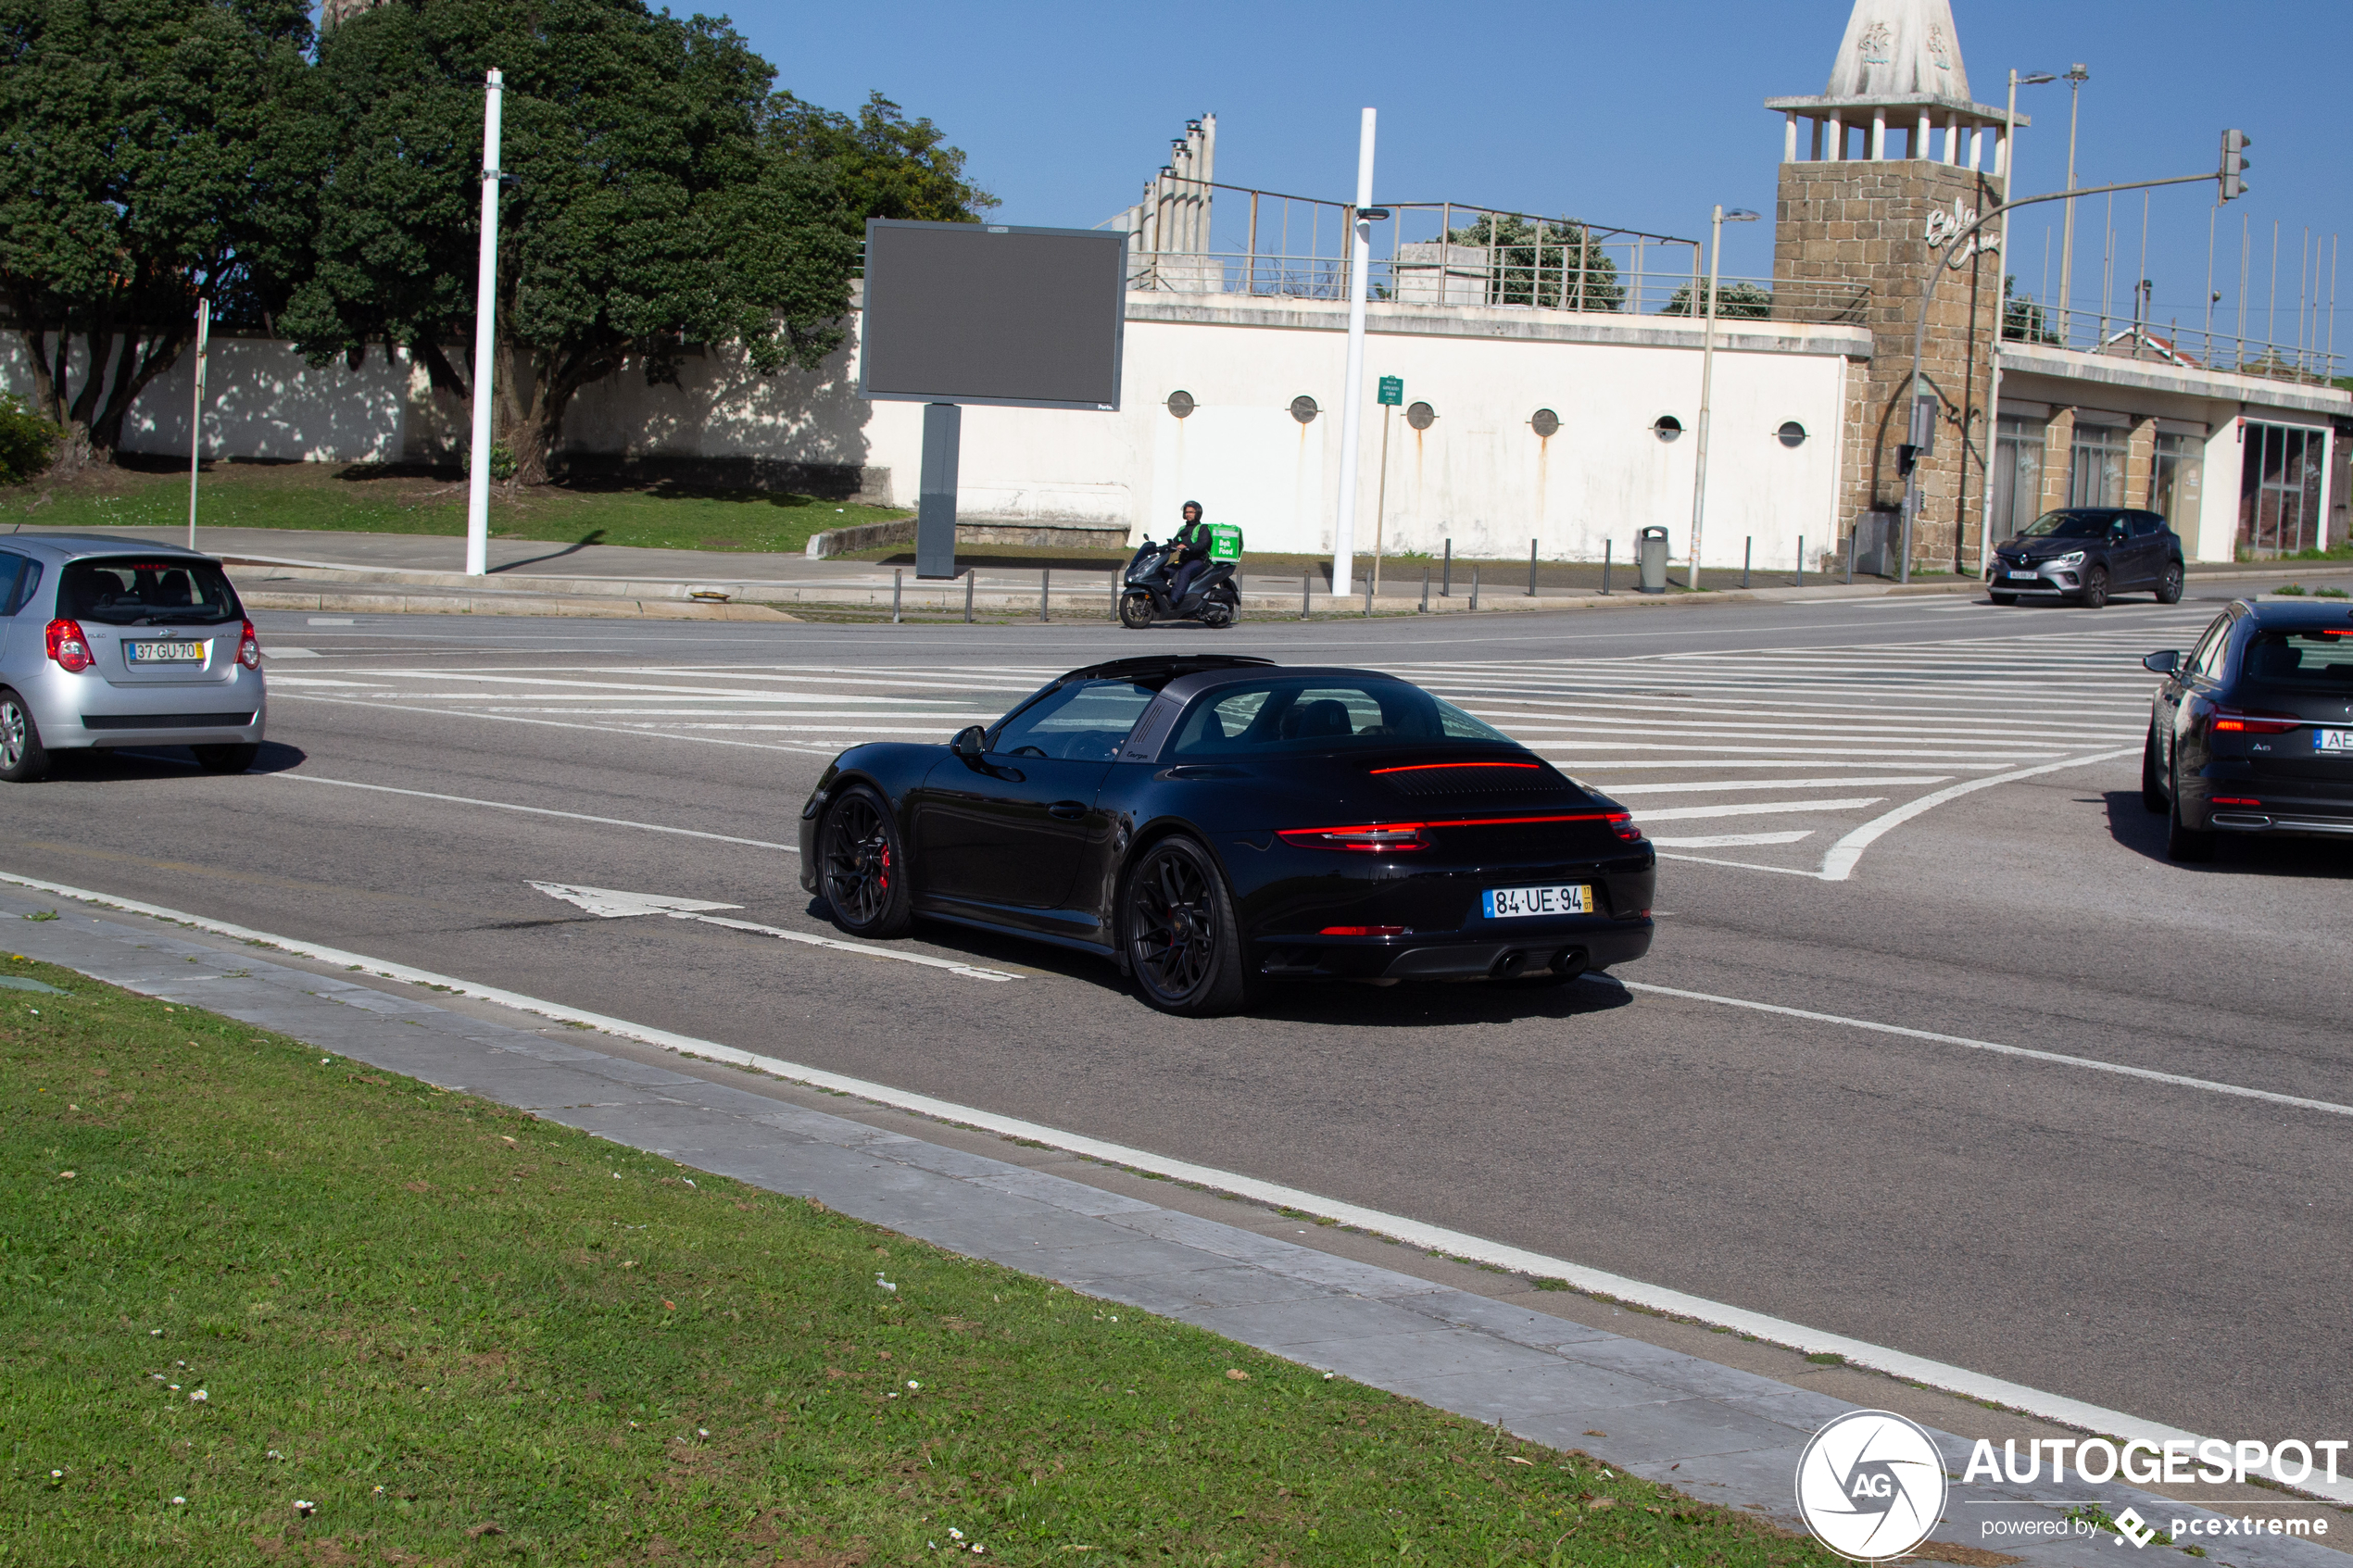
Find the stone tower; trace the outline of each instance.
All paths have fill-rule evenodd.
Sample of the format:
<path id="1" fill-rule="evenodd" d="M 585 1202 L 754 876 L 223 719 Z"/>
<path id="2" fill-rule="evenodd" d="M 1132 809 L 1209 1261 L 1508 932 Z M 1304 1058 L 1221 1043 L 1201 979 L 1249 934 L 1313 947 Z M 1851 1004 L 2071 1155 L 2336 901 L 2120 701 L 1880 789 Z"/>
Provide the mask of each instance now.
<path id="1" fill-rule="evenodd" d="M 1896 448 L 1909 440 L 1912 344 L 1924 287 L 1941 252 L 1961 225 L 2003 199 L 2009 153 L 2003 111 L 1972 103 L 1948 0 L 1856 0 L 1824 94 L 1766 100 L 1784 117 L 1774 270 L 1777 315 L 1856 321 L 1869 327 L 1875 343 L 1869 367 L 1851 368 L 1842 466 L 1842 525 L 1861 532 L 1865 546 L 1898 539 L 1906 486 Z M 1919 463 L 1919 496 L 1912 533 L 1912 562 L 1924 569 L 1978 570 L 2003 277 L 1996 221 L 1936 285 L 1920 365 L 1938 420 L 1932 454 Z"/>

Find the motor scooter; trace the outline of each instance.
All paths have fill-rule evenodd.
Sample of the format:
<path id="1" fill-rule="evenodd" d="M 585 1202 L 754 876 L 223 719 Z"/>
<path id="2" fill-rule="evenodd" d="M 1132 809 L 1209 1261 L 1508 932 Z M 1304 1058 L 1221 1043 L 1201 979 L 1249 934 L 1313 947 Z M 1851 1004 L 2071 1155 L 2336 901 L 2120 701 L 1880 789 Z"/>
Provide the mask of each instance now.
<path id="1" fill-rule="evenodd" d="M 1181 600 L 1172 600 L 1170 590 L 1176 569 L 1175 543 L 1156 544 L 1147 537 L 1126 568 L 1119 605 L 1120 623 L 1131 629 L 1145 629 L 1158 621 L 1195 621 L 1214 630 L 1229 627 L 1238 615 L 1239 600 L 1235 560 L 1212 560 L 1193 578 Z"/>

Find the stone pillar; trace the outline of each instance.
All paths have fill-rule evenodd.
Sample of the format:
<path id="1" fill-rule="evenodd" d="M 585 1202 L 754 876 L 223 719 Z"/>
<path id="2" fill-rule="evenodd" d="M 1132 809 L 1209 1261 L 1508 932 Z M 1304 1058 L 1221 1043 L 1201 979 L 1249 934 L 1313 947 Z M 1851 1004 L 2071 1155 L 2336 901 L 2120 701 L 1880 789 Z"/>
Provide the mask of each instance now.
<path id="1" fill-rule="evenodd" d="M 1999 184 L 1988 176 L 1927 158 L 1902 162 L 1796 163 L 1780 166 L 1776 233 L 1777 315 L 1817 321 L 1832 318 L 1823 307 L 1855 290 L 1861 303 L 1835 318 L 1869 326 L 1874 339 L 1871 358 L 1849 377 L 1863 408 L 1861 424 L 1840 459 L 1840 526 L 1843 534 L 1868 511 L 1898 509 L 1906 489 L 1895 448 L 1907 441 L 1912 341 L 1923 288 L 1937 260 L 1924 232 L 1931 212 L 1982 211 L 1999 200 Z M 1939 282 L 1923 347 L 1921 373 L 1944 409 L 1933 455 L 1920 465 L 1921 506 L 1914 532 L 1914 561 L 1927 568 L 1974 564 L 1982 526 L 1994 347 L 2000 321 L 1999 253 L 1981 253 Z"/>
<path id="2" fill-rule="evenodd" d="M 2037 513 L 2056 509 L 2067 505 L 2071 470 L 2072 439 L 2075 424 L 2075 409 L 2071 407 L 2055 408 L 2045 433 L 2042 490 Z"/>
<path id="3" fill-rule="evenodd" d="M 2125 504 L 2130 507 L 2146 508 L 2153 505 L 2154 458 L 2156 427 L 2153 416 L 2143 416 L 2134 419 L 2129 432 L 2126 468 Z"/>

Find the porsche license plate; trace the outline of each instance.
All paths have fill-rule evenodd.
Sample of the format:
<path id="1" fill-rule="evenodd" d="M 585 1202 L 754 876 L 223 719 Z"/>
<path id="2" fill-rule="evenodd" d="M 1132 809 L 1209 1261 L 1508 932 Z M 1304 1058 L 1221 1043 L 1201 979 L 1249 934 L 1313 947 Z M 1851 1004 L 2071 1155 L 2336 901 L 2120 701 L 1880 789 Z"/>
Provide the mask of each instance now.
<path id="1" fill-rule="evenodd" d="M 1488 919 L 1594 913 L 1593 889 L 1589 884 L 1555 884 L 1492 889 L 1482 892 L 1482 913 Z"/>
<path id="2" fill-rule="evenodd" d="M 2342 729 L 2316 729 L 2314 733 L 2314 746 L 2317 752 L 2353 754 L 2353 730 Z"/>
<path id="3" fill-rule="evenodd" d="M 133 664 L 201 663 L 205 658 L 205 643 L 191 641 L 132 641 L 125 644 L 129 662 Z"/>

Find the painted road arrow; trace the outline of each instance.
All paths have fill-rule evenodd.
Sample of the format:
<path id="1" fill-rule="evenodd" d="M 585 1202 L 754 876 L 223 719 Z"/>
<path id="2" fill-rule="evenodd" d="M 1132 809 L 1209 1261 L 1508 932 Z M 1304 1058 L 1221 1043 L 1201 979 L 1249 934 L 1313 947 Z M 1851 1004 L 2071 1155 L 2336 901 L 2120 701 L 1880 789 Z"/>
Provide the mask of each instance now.
<path id="1" fill-rule="evenodd" d="M 939 969 L 966 978 L 1002 983 L 1021 978 L 1018 974 L 954 960 L 724 917 L 712 911 L 739 909 L 740 905 L 582 885 L 534 881 L 529 884 L 544 894 L 576 906 L 599 918 L 658 916 L 691 921 L 805 945 Z"/>

